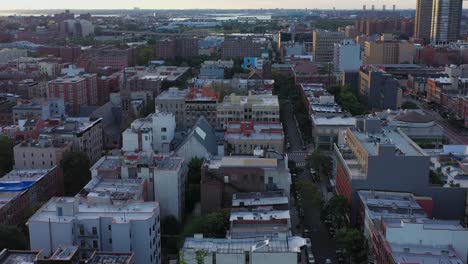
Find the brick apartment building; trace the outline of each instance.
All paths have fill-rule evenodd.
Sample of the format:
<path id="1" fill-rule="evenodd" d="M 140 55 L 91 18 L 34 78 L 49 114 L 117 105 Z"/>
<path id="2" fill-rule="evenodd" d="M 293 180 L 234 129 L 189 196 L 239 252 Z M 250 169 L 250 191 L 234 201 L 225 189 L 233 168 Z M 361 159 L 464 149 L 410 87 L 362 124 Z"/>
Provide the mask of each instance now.
<path id="1" fill-rule="evenodd" d="M 221 48 L 221 55 L 222 59 L 240 58 L 247 57 L 260 57 L 265 47 L 261 42 L 253 39 L 247 38 L 235 38 L 233 39 L 227 39 L 222 43 Z"/>
<path id="2" fill-rule="evenodd" d="M 176 38 L 172 39 L 170 38 L 160 40 L 156 41 L 155 46 L 155 57 L 162 59 L 173 59 L 176 57 L 186 58 L 195 57 L 199 55 L 199 42 L 198 38 Z"/>
<path id="3" fill-rule="evenodd" d="M 47 93 L 49 97 L 59 98 L 63 98 L 65 103 L 68 107 L 69 113 L 72 115 L 77 115 L 79 112 L 81 106 L 94 106 L 98 104 L 97 79 L 97 74 L 80 74 L 78 75 L 61 77 L 54 80 L 48 82 Z"/>
<path id="4" fill-rule="evenodd" d="M 221 158 L 207 159 L 202 166 L 201 187 L 201 203 L 202 213 L 208 213 L 223 208 L 229 208 L 232 203 L 233 194 L 237 193 L 250 192 L 284 191 L 286 197 L 289 197 L 291 178 L 285 157 L 269 158 L 231 156 Z"/>
<path id="5" fill-rule="evenodd" d="M 39 203 L 46 201 L 55 196 L 59 196 L 63 194 L 63 175 L 59 167 L 56 166 L 49 169 L 37 169 L 13 170 L 0 179 L 0 186 L 2 190 L 0 193 L 0 198 L 2 202 L 0 205 L 0 224 L 5 225 L 16 225 L 24 223 L 27 211 Z"/>

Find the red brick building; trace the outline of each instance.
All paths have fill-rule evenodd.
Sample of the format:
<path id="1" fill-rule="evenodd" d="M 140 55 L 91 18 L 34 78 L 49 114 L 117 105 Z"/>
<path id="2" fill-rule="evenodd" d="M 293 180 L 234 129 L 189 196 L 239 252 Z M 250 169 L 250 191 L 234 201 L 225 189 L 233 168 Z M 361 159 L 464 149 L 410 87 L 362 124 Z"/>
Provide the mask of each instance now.
<path id="1" fill-rule="evenodd" d="M 0 224 L 5 225 L 18 225 L 24 223 L 27 211 L 29 210 L 39 203 L 46 201 L 55 196 L 59 196 L 63 195 L 64 188 L 63 175 L 59 167 L 54 167 L 50 169 L 18 170 L 12 171 L 0 179 L 0 184 L 2 191 L 0 195 L 2 202 L 0 205 Z"/>
<path id="2" fill-rule="evenodd" d="M 61 77 L 49 82 L 47 90 L 48 97 L 63 98 L 65 103 L 68 107 L 69 113 L 72 115 L 76 115 L 79 111 L 81 106 L 92 106 L 98 104 L 97 79 L 97 74 L 80 74 L 82 75 L 69 76 Z"/>
<path id="3" fill-rule="evenodd" d="M 175 39 L 165 39 L 156 41 L 155 48 L 155 57 L 159 59 L 173 59 L 176 57 L 186 58 L 195 57 L 199 55 L 199 43 L 197 38 L 177 38 Z"/>

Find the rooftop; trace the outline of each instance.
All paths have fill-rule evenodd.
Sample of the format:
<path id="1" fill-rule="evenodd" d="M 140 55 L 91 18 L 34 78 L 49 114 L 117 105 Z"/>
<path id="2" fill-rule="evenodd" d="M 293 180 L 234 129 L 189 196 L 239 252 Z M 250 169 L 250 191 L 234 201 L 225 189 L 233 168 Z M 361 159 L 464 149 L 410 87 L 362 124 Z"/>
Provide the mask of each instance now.
<path id="1" fill-rule="evenodd" d="M 134 165 L 139 166 L 137 165 L 150 166 L 157 167 L 158 170 L 178 170 L 182 166 L 184 159 L 179 157 L 170 157 L 162 155 L 157 155 L 153 152 L 149 151 L 150 152 L 141 151 L 143 152 L 126 152 L 123 154 L 124 164 L 129 165 Z"/>
<path id="2" fill-rule="evenodd" d="M 312 115 L 312 123 L 317 126 L 354 126 L 356 122 L 356 118 L 353 117 L 337 116 L 319 117 L 321 116 Z"/>
<path id="3" fill-rule="evenodd" d="M 264 94 L 258 95 L 238 96 L 234 94 L 229 95 L 231 96 L 226 96 L 224 99 L 223 103 L 220 103 L 218 107 L 241 106 L 247 105 L 251 105 L 252 107 L 259 106 L 272 106 L 279 107 L 279 101 L 277 96 L 273 95 L 266 95 Z"/>
<path id="4" fill-rule="evenodd" d="M 39 253 L 40 252 L 29 251 L 25 251 L 9 250 L 5 249 L 0 252 L 0 264 L 34 264 L 37 257 L 38 257 Z"/>
<path id="5" fill-rule="evenodd" d="M 241 206 L 262 206 L 271 205 L 288 204 L 288 197 L 285 197 L 283 191 L 277 191 L 273 192 L 253 193 L 237 193 L 233 194 L 232 203 L 232 207 L 237 207 Z"/>
<path id="6" fill-rule="evenodd" d="M 275 238 L 268 240 L 254 238 L 242 239 L 226 239 L 204 238 L 195 236 L 194 238 L 187 238 L 184 243 L 182 250 L 196 252 L 202 250 L 210 253 L 214 252 L 218 253 L 243 254 L 247 251 L 280 253 L 283 252 L 294 252 L 298 253 L 302 250 L 300 248 L 306 244 L 305 239 L 300 237 Z"/>
<path id="7" fill-rule="evenodd" d="M 427 215 L 423 208 L 417 202 L 413 194 L 409 193 L 388 192 L 374 191 L 368 191 L 360 190 L 358 194 L 366 209 L 366 212 L 372 220 L 384 218 L 398 218 L 419 217 L 423 218 L 428 216 Z"/>
<path id="8" fill-rule="evenodd" d="M 448 246 L 433 246 L 411 245 L 403 245 L 394 243 L 390 243 L 393 258 L 396 263 L 413 263 L 436 264 L 464 264 L 463 260 L 459 257 L 457 255 L 453 248 Z"/>
<path id="9" fill-rule="evenodd" d="M 90 129 L 94 126 L 102 121 L 102 118 L 94 119 L 92 119 L 88 117 L 69 117 L 61 124 L 57 126 L 49 128 L 46 128 L 43 133 L 44 134 L 79 134 L 84 132 Z"/>
<path id="10" fill-rule="evenodd" d="M 108 218 L 112 218 L 114 223 L 127 223 L 133 220 L 146 220 L 158 213 L 159 204 L 156 202 L 143 202 L 131 201 L 125 204 L 91 204 L 86 201 L 88 200 L 78 197 L 55 197 L 50 200 L 33 215 L 28 221 L 38 221 L 42 222 L 46 221 L 67 223 L 72 222 L 76 219 L 99 219 L 104 217 Z M 59 215 L 56 207 L 67 206 L 73 209 L 69 211 L 71 215 Z"/>
<path id="11" fill-rule="evenodd" d="M 93 177 L 89 183 L 83 188 L 87 193 L 86 197 L 93 200 L 98 199 L 100 200 L 95 200 L 96 202 L 101 201 L 104 203 L 111 200 L 114 201 L 143 200 L 143 187 L 145 180 L 141 179 L 105 179 L 97 177 Z"/>
<path id="12" fill-rule="evenodd" d="M 205 161 L 205 164 L 211 169 L 218 169 L 222 167 L 240 167 L 263 168 L 276 168 L 278 165 L 278 159 L 265 158 L 237 156 L 231 156 L 229 157 L 223 157 L 219 159 L 213 159 Z"/>
<path id="13" fill-rule="evenodd" d="M 265 221 L 283 219 L 290 219 L 290 214 L 289 210 L 273 211 L 266 211 L 268 210 L 262 211 L 236 211 L 232 210 L 231 213 L 230 217 L 230 221 L 243 220 L 248 220 L 246 221 L 253 220 L 261 220 Z"/>
<path id="14" fill-rule="evenodd" d="M 63 260 L 61 261 L 67 260 L 71 260 L 79 251 L 79 247 L 75 246 L 70 246 L 64 247 L 60 246 L 54 253 L 50 258 L 50 259 L 55 260 Z"/>
<path id="15" fill-rule="evenodd" d="M 394 129 L 387 127 L 383 127 L 379 132 L 373 133 L 349 129 L 348 132 L 350 131 L 370 156 L 379 156 L 379 147 L 383 145 L 392 146 L 396 147 L 396 155 L 405 156 L 427 156 L 427 154 L 410 139 L 403 133 L 398 128 Z"/>
<path id="16" fill-rule="evenodd" d="M 85 81 L 89 78 L 96 76 L 96 74 L 81 74 L 77 75 L 71 76 L 66 76 L 60 77 L 56 79 L 49 82 L 50 83 L 56 84 L 59 83 L 77 83 Z"/>
<path id="17" fill-rule="evenodd" d="M 158 95 L 157 99 L 162 99 L 160 100 L 167 99 L 183 99 L 187 96 L 188 90 L 188 89 L 181 90 L 176 87 L 172 87 L 167 90 L 168 91 L 164 91 L 159 95 Z"/>
<path id="18" fill-rule="evenodd" d="M 106 252 L 95 252 L 90 259 L 86 261 L 86 264 L 128 264 L 132 263 L 133 257 L 133 253 L 128 253 Z"/>
<path id="19" fill-rule="evenodd" d="M 283 140 L 284 136 L 283 127 L 281 123 L 266 123 L 244 122 L 232 122 L 227 125 L 227 129 L 225 133 L 225 140 L 235 139 L 266 140 Z"/>

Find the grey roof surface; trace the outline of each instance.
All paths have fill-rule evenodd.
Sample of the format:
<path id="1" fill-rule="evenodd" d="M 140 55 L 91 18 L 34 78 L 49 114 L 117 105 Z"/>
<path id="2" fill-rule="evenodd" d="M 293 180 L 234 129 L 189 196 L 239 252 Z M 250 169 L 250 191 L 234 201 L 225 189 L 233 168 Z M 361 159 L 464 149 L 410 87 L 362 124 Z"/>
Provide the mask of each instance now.
<path id="1" fill-rule="evenodd" d="M 409 111 L 408 113 L 397 116 L 396 118 L 394 119 L 402 122 L 415 123 L 427 123 L 433 121 L 434 121 L 434 119 L 428 115 L 419 113 L 420 112 L 414 111 Z"/>
<path id="2" fill-rule="evenodd" d="M 208 121 L 204 116 L 200 116 L 197 121 L 189 132 L 186 137 L 178 147 L 179 150 L 185 143 L 189 141 L 191 137 L 195 138 L 200 144 L 204 146 L 209 153 L 213 155 L 216 155 L 218 151 L 218 142 L 219 138 L 217 136 L 214 128 L 212 128 Z"/>
<path id="3" fill-rule="evenodd" d="M 107 103 L 100 107 L 90 114 L 91 117 L 96 117 L 103 118 L 102 124 L 103 126 L 103 133 L 107 135 L 111 138 L 116 141 L 120 140 L 121 132 L 120 128 L 121 126 L 121 107 L 113 106 L 111 102 L 107 102 Z"/>

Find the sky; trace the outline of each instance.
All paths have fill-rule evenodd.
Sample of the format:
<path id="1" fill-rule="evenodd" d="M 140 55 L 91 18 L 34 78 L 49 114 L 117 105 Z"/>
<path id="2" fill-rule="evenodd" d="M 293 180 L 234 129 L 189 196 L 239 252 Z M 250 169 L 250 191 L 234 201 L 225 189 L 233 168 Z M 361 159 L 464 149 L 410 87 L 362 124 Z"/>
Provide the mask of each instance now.
<path id="1" fill-rule="evenodd" d="M 385 4 L 389 9 L 395 4 L 399 8 L 415 8 L 416 0 L 289 0 L 285 1 L 281 0 L 168 0 L 73 0 L 0 0 L 0 10 L 31 9 L 130 9 L 136 7 L 144 9 L 194 9 L 198 8 L 231 9 L 241 9 L 246 8 L 250 9 L 265 8 L 309 8 L 330 9 L 334 7 L 338 9 L 361 9 L 365 3 L 369 8 L 374 4 L 379 9 Z"/>

